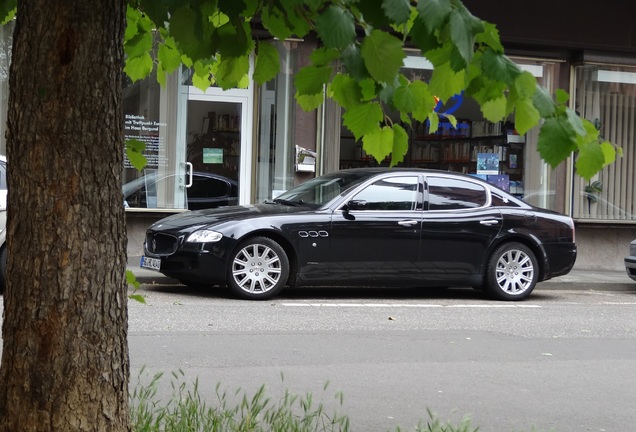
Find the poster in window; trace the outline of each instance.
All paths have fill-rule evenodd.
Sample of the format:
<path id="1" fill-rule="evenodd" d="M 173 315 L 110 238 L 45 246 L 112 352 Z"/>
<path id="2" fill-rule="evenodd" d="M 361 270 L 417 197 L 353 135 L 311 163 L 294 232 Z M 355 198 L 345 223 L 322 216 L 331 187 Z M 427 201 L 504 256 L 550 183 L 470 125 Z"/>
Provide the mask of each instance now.
<path id="1" fill-rule="evenodd" d="M 223 164 L 223 148 L 203 148 L 203 164 Z"/>
<path id="2" fill-rule="evenodd" d="M 487 177 L 487 181 L 492 184 L 507 192 L 510 192 L 510 185 L 509 176 L 507 175 L 488 175 Z"/>
<path id="3" fill-rule="evenodd" d="M 490 175 L 499 173 L 499 157 L 498 153 L 477 153 L 477 174 L 485 174 Z"/>
<path id="4" fill-rule="evenodd" d="M 509 168 L 514 169 L 518 168 L 517 167 L 518 162 L 517 161 L 517 155 L 515 154 L 510 154 L 509 157 Z"/>

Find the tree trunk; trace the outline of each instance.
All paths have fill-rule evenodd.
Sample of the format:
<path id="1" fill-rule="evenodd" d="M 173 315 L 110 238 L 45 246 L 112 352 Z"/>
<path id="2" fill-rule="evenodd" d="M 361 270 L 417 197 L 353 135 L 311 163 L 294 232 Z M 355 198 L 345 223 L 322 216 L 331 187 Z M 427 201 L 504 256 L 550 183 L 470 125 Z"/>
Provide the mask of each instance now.
<path id="1" fill-rule="evenodd" d="M 126 2 L 122 0 L 19 0 L 10 73 L 10 91 L 8 121 L 8 284 L 4 296 L 3 347 L 0 371 L 0 431 L 123 431 L 129 429 L 128 404 L 127 289 L 125 279 L 126 239 L 121 180 L 123 156 L 121 93 Z"/>

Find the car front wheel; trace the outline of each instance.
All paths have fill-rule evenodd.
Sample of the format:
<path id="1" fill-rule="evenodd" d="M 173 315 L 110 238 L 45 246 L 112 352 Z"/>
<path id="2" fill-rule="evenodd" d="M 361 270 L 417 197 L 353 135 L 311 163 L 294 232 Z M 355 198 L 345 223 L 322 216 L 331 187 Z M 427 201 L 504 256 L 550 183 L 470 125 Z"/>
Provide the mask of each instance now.
<path id="1" fill-rule="evenodd" d="M 246 240 L 240 244 L 230 258 L 230 266 L 227 280 L 229 288 L 237 295 L 242 298 L 254 300 L 264 300 L 272 298 L 282 290 L 287 281 L 289 274 L 289 260 L 283 248 L 274 240 L 264 237 L 255 237 Z"/>
<path id="2" fill-rule="evenodd" d="M 490 258 L 488 263 L 485 283 L 483 289 L 492 297 L 499 300 L 522 300 L 528 297 L 536 286 L 538 275 L 538 264 L 534 253 L 526 246 L 520 243 L 512 242 L 500 246 L 496 249 Z"/>

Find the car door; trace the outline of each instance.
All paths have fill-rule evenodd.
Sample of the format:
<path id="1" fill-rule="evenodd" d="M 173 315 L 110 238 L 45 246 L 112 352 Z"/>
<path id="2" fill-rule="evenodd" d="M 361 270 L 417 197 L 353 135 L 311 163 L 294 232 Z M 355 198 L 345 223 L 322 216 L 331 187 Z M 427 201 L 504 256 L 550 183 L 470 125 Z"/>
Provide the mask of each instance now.
<path id="1" fill-rule="evenodd" d="M 419 174 L 385 175 L 358 191 L 339 209 L 334 212 L 332 217 L 330 271 L 331 276 L 341 282 L 354 283 L 384 283 L 399 282 L 415 278 L 418 271 L 417 264 L 418 259 L 422 216 L 422 188 Z"/>
<path id="2" fill-rule="evenodd" d="M 502 215 L 497 208 L 490 206 L 491 198 L 488 189 L 481 183 L 457 176 L 440 174 L 427 176 L 426 180 L 420 256 L 420 266 L 425 279 L 432 282 L 439 281 L 461 281 L 471 284 L 479 282 L 488 249 L 498 234 L 502 226 Z"/>

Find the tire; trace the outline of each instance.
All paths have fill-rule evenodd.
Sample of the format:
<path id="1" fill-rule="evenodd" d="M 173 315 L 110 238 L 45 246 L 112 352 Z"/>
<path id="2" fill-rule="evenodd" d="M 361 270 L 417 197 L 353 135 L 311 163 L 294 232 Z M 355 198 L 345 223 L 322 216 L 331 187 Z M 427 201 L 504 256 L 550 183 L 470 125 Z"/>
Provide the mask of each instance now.
<path id="1" fill-rule="evenodd" d="M 273 298 L 283 289 L 289 276 L 289 260 L 283 248 L 272 239 L 264 237 L 253 237 L 241 242 L 230 257 L 227 283 L 232 292 L 240 298 L 255 300 L 265 300 Z"/>
<path id="2" fill-rule="evenodd" d="M 7 249 L 6 245 L 5 245 L 0 252 L 0 294 L 4 292 L 6 285 L 6 281 L 7 259 Z"/>
<path id="3" fill-rule="evenodd" d="M 538 262 L 533 252 L 526 246 L 520 243 L 512 242 L 499 246 L 493 253 L 490 258 L 487 266 L 485 282 L 483 287 L 484 291 L 493 298 L 499 300 L 518 301 L 527 298 L 531 293 L 535 287 L 538 279 Z"/>

